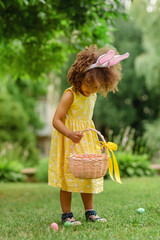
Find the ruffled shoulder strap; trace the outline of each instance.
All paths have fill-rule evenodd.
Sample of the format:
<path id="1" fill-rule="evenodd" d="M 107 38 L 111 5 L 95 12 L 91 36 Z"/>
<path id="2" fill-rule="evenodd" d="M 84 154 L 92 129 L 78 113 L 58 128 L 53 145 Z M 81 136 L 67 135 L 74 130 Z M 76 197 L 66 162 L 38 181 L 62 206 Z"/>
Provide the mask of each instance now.
<path id="1" fill-rule="evenodd" d="M 64 93 L 70 90 L 75 96 L 75 91 L 74 93 L 73 87 L 71 87 L 67 88 L 64 92 Z"/>
<path id="2" fill-rule="evenodd" d="M 68 91 L 71 91 L 72 92 L 74 96 L 74 101 L 76 97 L 76 94 L 73 89 L 73 87 L 71 87 L 67 88 L 64 92 L 64 93 Z"/>

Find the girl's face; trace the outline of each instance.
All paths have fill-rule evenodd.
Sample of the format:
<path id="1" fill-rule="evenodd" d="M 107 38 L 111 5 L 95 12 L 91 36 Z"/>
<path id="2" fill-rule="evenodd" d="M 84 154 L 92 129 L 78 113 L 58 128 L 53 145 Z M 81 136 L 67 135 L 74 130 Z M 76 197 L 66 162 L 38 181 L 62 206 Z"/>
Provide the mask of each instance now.
<path id="1" fill-rule="evenodd" d="M 97 84 L 99 83 L 95 81 L 91 84 L 87 83 L 88 82 L 84 80 L 82 83 L 81 88 L 81 90 L 84 96 L 88 97 L 92 94 L 97 92 L 100 88 L 99 84 Z"/>

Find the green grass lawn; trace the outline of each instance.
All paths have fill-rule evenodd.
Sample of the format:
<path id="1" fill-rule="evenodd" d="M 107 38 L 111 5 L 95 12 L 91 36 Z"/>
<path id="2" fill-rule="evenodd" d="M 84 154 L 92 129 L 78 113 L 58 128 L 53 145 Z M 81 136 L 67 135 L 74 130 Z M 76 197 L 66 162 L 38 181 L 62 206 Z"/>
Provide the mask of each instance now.
<path id="1" fill-rule="evenodd" d="M 41 239 L 45 240 L 56 239 L 62 240 L 63 239 L 91 239 L 98 240 L 102 239 L 119 240 L 127 240 L 136 239 L 140 240 L 144 239 L 147 240 L 151 239 L 158 240 L 160 239 L 160 177 L 155 177 L 151 178 L 141 178 L 123 179 L 123 185 L 109 181 L 105 181 L 104 190 L 102 193 L 95 195 L 95 209 L 99 215 L 107 218 L 107 223 L 86 223 L 85 220 L 83 207 L 80 194 L 76 193 L 73 194 L 72 208 L 76 219 L 82 222 L 82 226 L 70 227 L 66 228 L 61 225 L 61 212 L 59 200 L 59 189 L 50 187 L 46 184 L 32 183 L 8 183 L 0 184 L 0 239 L 6 240 Z M 59 226 L 59 230 L 56 234 L 53 229 L 49 229 L 52 222 L 57 222 Z M 136 213 L 136 209 L 141 207 L 145 209 L 145 213 L 141 214 Z"/>

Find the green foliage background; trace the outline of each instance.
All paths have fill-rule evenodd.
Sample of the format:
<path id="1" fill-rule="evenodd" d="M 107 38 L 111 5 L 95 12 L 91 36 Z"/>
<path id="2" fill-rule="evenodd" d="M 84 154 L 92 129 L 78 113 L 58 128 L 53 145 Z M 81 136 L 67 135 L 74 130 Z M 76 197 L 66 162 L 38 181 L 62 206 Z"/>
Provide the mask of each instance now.
<path id="1" fill-rule="evenodd" d="M 144 135 L 146 139 L 146 144 L 150 147 L 153 154 L 157 152 L 159 148 L 160 134 L 160 106 L 158 103 L 160 99 L 160 75 L 159 64 L 160 60 L 159 33 L 159 14 L 160 0 L 154 2 L 145 0 L 141 1 L 136 0 L 132 2 L 130 11 L 125 9 L 125 2 L 116 0 L 111 1 L 99 0 L 82 0 L 78 1 L 50 0 L 0 0 L 0 7 L 0 77 L 1 81 L 0 86 L 0 107 L 1 111 L 0 126 L 0 142 L 8 141 L 17 142 L 30 152 L 32 158 L 37 160 L 35 131 L 43 126 L 36 112 L 36 101 L 39 96 L 47 94 L 46 93 L 49 82 L 49 74 L 53 72 L 55 76 L 60 76 L 61 80 L 61 94 L 68 85 L 66 77 L 69 68 L 73 62 L 78 51 L 91 44 L 96 44 L 101 47 L 107 44 L 113 44 L 118 50 L 121 55 L 125 52 L 130 52 L 130 57 L 126 60 L 122 62 L 123 78 L 119 85 L 119 92 L 115 94 L 109 93 L 106 99 L 99 95 L 95 108 L 94 119 L 96 126 L 107 137 L 111 128 L 116 136 L 117 134 L 128 126 L 135 129 L 135 137 Z M 57 85 L 54 78 L 52 84 Z"/>
<path id="2" fill-rule="evenodd" d="M 0 68 L 0 73 L 5 77 L 7 73 L 12 74 L 14 78 L 28 76 L 32 79 L 36 79 L 44 76 L 45 73 L 49 73 L 52 70 L 59 69 L 66 59 L 68 54 L 74 51 L 77 51 L 93 42 L 103 46 L 107 42 L 111 41 L 111 32 L 113 29 L 113 22 L 120 14 L 125 17 L 124 5 L 117 0 L 111 1 L 107 5 L 105 0 L 83 0 L 77 1 L 67 0 L 69 1 L 61 0 L 16 0 L 12 1 L 8 0 L 0 0 L 0 34 L 1 38 L 0 43 L 0 65 L 4 67 Z"/>
<path id="3" fill-rule="evenodd" d="M 158 105 L 156 104 L 158 95 L 155 92 L 151 91 L 147 88 L 144 76 L 139 76 L 136 72 L 135 63 L 136 57 L 143 53 L 142 38 L 142 32 L 135 27 L 134 21 L 130 19 L 128 21 L 124 21 L 121 17 L 117 23 L 117 30 L 114 35 L 114 44 L 120 53 L 129 52 L 130 56 L 127 60 L 122 62 L 122 67 L 123 75 L 122 80 L 119 84 L 119 92 L 115 94 L 109 93 L 107 98 L 105 99 L 100 95 L 95 109 L 95 119 L 99 127 L 107 128 L 110 129 L 110 128 L 114 130 L 114 132 L 118 134 L 119 129 L 123 128 L 124 130 L 127 126 L 131 126 L 136 129 L 136 136 L 140 134 L 141 136 L 144 132 L 144 123 L 151 120 L 156 118 L 158 115 Z M 103 108 L 100 107 L 103 106 Z"/>
<path id="4" fill-rule="evenodd" d="M 36 149 L 36 139 L 34 131 L 31 131 L 34 129 L 31 129 L 29 116 L 23 107 L 22 103 L 17 101 L 9 92 L 6 88 L 1 88 L 0 95 L 0 107 L 1 111 L 0 126 L 0 143 L 1 145 L 5 142 L 12 144 L 17 142 L 23 149 L 22 156 L 19 156 L 20 160 L 22 160 L 23 153 L 28 150 L 28 157 L 26 160 L 23 164 L 29 165 L 33 165 L 37 162 L 38 158 L 38 153 Z M 13 160 L 15 160 L 13 154 L 12 159 Z"/>
<path id="5" fill-rule="evenodd" d="M 129 126 L 135 130 L 135 141 L 137 137 L 144 137 L 145 139 L 144 144 L 146 144 L 152 156 L 157 153 L 159 148 L 160 136 L 159 132 L 160 124 L 160 106 L 158 103 L 160 100 L 160 94 L 159 90 L 160 76 L 158 65 L 160 61 L 159 46 L 160 35 L 155 33 L 159 31 L 159 8 L 160 2 L 159 0 L 154 3 L 150 3 L 146 0 L 139 2 L 139 0 L 132 2 L 131 7 L 128 12 L 129 16 L 127 21 L 120 17 L 118 19 L 115 24 L 116 28 L 113 32 L 113 43 L 120 53 L 129 52 L 130 56 L 128 59 L 122 62 L 123 77 L 121 82 L 119 84 L 119 92 L 115 95 L 111 93 L 108 94 L 107 98 L 103 98 L 103 96 L 98 95 L 98 99 L 96 105 L 94 115 L 94 119 L 96 126 L 104 135 L 108 136 L 111 128 L 116 136 L 117 135 Z M 68 85 L 66 82 L 67 71 L 75 59 L 75 55 L 69 56 L 69 58 L 64 67 L 61 75 L 62 81 L 61 88 L 63 92 Z M 152 11 L 148 12 L 148 7 L 151 7 Z"/>
<path id="6" fill-rule="evenodd" d="M 66 60 L 67 61 L 69 55 L 78 51 L 92 42 L 102 45 L 112 41 L 112 32 L 114 28 L 114 21 L 120 15 L 126 17 L 124 6 L 117 0 L 112 1 L 108 4 L 103 0 L 80 1 L 48 0 L 1 0 L 0 3 L 0 67 L 0 76 L 1 80 L 0 87 L 0 107 L 1 111 L 0 126 L 0 143 L 7 142 L 12 144 L 17 143 L 22 147 L 24 152 L 29 152 L 28 157 L 24 162 L 25 166 L 35 165 L 38 160 L 38 155 L 36 147 L 36 130 L 43 126 L 36 111 L 36 106 L 38 97 L 46 94 L 49 76 L 50 73 L 54 71 L 61 72 Z"/>
<path id="7" fill-rule="evenodd" d="M 147 140 L 147 144 L 153 151 L 157 153 L 159 152 L 160 134 L 160 103 L 159 105 L 160 99 L 160 70 L 159 66 L 160 60 L 160 47 L 159 43 L 160 39 L 160 32 L 159 30 L 160 20 L 159 16 L 160 0 L 154 1 L 149 1 L 145 0 L 141 1 L 135 0 L 132 7 L 131 12 L 132 15 L 138 29 L 141 29 L 142 33 L 142 39 L 143 53 L 137 56 L 135 62 L 136 71 L 139 76 L 143 76 L 145 79 L 145 83 L 148 90 L 151 94 L 149 100 L 151 104 L 149 108 L 147 109 L 153 117 L 148 119 L 144 124 L 145 130 L 145 136 Z M 158 158 L 160 157 L 160 154 L 156 154 Z M 153 98 L 155 100 L 152 102 Z"/>

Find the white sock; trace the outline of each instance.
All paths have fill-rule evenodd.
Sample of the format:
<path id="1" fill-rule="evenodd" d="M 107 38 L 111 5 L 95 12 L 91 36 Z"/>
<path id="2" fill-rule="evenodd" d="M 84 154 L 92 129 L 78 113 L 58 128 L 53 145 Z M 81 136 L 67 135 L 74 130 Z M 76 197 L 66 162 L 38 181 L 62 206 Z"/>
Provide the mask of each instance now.
<path id="1" fill-rule="evenodd" d="M 86 209 L 85 212 L 93 210 L 94 209 Z"/>

